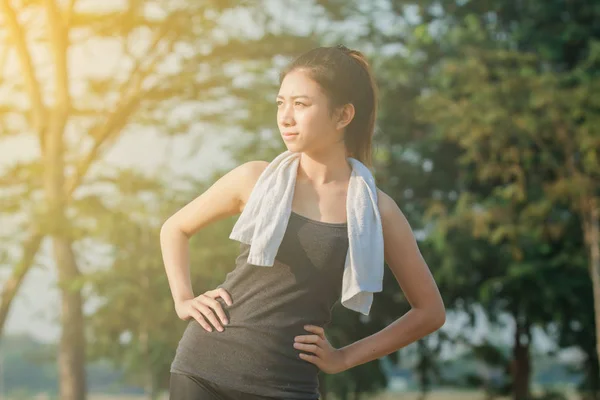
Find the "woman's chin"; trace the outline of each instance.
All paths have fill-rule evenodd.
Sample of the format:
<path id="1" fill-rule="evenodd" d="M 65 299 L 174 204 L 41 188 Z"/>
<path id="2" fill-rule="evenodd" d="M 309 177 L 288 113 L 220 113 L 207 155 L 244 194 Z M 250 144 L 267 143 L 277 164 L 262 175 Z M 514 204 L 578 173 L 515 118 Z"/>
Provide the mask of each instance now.
<path id="1" fill-rule="evenodd" d="M 292 152 L 300 152 L 301 150 L 301 146 L 298 146 L 300 145 L 294 143 L 284 142 L 288 150 Z"/>

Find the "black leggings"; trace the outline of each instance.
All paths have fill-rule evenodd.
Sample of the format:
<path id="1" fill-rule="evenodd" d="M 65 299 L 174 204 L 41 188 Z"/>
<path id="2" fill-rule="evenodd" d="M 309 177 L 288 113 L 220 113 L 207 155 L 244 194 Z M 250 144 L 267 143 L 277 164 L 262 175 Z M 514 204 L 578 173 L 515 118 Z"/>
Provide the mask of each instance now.
<path id="1" fill-rule="evenodd" d="M 223 387 L 198 377 L 175 373 L 171 373 L 170 380 L 169 400 L 277 400 L 271 397 L 250 394 Z"/>

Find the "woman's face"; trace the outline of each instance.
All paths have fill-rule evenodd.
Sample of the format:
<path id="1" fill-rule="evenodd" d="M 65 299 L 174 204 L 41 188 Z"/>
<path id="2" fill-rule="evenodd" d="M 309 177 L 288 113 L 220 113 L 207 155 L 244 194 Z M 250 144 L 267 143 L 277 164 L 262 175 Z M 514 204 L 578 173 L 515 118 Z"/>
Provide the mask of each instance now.
<path id="1" fill-rule="evenodd" d="M 342 140 L 343 131 L 338 129 L 334 120 L 329 111 L 329 100 L 316 82 L 309 78 L 307 74 L 301 70 L 294 70 L 286 75 L 281 84 L 277 99 L 277 123 L 283 139 L 289 151 L 296 152 L 319 152 Z"/>

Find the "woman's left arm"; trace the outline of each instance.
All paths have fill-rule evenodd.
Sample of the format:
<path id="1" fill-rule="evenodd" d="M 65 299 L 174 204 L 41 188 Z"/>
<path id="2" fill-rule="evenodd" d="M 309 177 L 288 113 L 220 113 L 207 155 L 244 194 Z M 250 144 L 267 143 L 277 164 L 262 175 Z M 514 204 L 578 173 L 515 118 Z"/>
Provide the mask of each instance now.
<path id="1" fill-rule="evenodd" d="M 384 241 L 384 254 L 385 260 L 395 277 L 406 298 L 411 306 L 411 310 L 382 330 L 340 349 L 343 354 L 347 369 L 379 358 L 394 352 L 441 328 L 445 322 L 445 307 L 440 293 L 427 265 L 422 256 L 408 221 L 393 199 L 378 189 L 378 204 L 382 220 Z"/>
<path id="2" fill-rule="evenodd" d="M 437 286 L 421 254 L 409 223 L 393 199 L 378 189 L 378 206 L 382 221 L 384 241 L 384 258 L 396 278 L 404 294 L 411 306 L 411 310 L 382 330 L 342 348 L 336 349 L 332 347 L 326 337 L 322 327 L 309 325 L 304 328 L 312 334 L 297 336 L 294 345 L 295 349 L 307 351 L 299 356 L 316 365 L 326 373 L 337 373 L 379 358 L 394 352 L 441 328 L 445 322 L 445 308 Z"/>

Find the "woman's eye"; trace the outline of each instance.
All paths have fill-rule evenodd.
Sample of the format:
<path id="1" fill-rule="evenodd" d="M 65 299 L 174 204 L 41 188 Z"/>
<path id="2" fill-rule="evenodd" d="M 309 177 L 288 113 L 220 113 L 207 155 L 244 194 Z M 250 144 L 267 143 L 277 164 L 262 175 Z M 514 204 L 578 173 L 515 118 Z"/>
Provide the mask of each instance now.
<path id="1" fill-rule="evenodd" d="M 293 104 L 297 106 L 301 106 L 305 107 L 307 105 L 301 102 L 296 102 Z M 283 103 L 283 101 L 276 101 L 276 105 L 279 106 L 281 106 Z"/>

